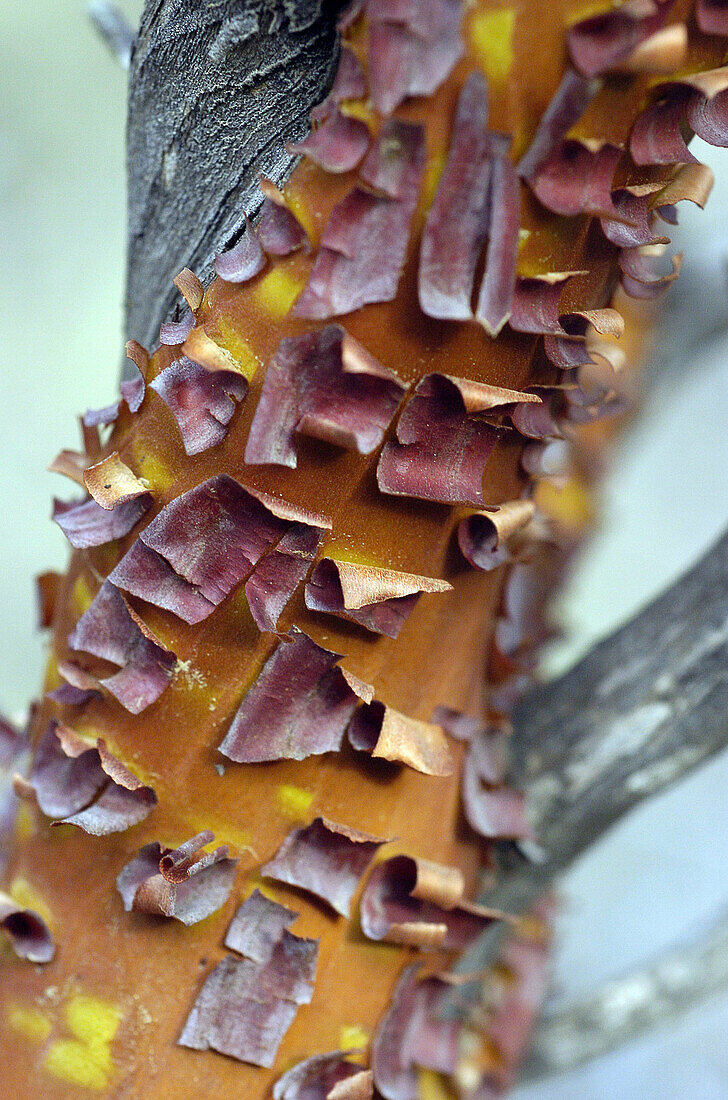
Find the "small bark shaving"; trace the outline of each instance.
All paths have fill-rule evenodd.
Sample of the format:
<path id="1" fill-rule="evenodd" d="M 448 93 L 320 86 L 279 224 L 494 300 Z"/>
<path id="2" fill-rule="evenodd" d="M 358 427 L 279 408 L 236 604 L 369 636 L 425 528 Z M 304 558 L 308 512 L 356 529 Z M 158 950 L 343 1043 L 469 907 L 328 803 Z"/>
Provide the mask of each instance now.
<path id="1" fill-rule="evenodd" d="M 161 372 L 151 385 L 169 408 L 178 424 L 185 452 L 189 455 L 198 454 L 220 443 L 225 437 L 237 403 L 244 398 L 248 389 L 248 380 L 237 370 L 211 371 L 186 356 L 182 356 Z"/>
<path id="2" fill-rule="evenodd" d="M 302 525 L 321 531 L 331 525 L 327 519 L 293 507 L 278 499 L 246 489 L 228 475 L 219 474 L 171 501 L 146 528 L 111 574 L 113 583 L 146 601 L 170 611 L 188 623 L 199 622 L 208 617 L 232 590 L 250 577 L 259 561 L 295 528 Z M 284 591 L 291 580 L 283 568 L 279 580 Z"/>
<path id="3" fill-rule="evenodd" d="M 374 633 L 396 638 L 418 599 L 421 593 L 445 592 L 453 588 L 450 583 L 442 580 L 327 558 L 323 558 L 317 565 L 305 589 L 305 602 L 309 609 L 334 614 L 357 623 Z"/>
<path id="4" fill-rule="evenodd" d="M 55 942 L 44 920 L 33 910 L 20 906 L 7 894 L 0 892 L 0 927 L 5 934 L 17 956 L 32 963 L 43 964 L 50 962 L 55 956 Z"/>
<path id="5" fill-rule="evenodd" d="M 464 897 L 464 881 L 459 869 L 401 855 L 379 863 L 368 878 L 361 897 L 360 908 L 362 930 L 368 938 L 420 948 L 440 948 L 459 951 L 466 949 L 499 914 L 466 901 Z"/>
<path id="6" fill-rule="evenodd" d="M 328 903 L 336 912 L 345 917 L 349 916 L 351 899 L 363 875 L 379 847 L 387 841 L 317 816 L 310 825 L 293 830 L 286 838 L 273 859 L 261 868 L 261 875 L 301 888 Z"/>
<path id="7" fill-rule="evenodd" d="M 264 251 L 270 255 L 285 256 L 301 248 L 307 251 L 311 250 L 307 234 L 296 217 L 287 205 L 285 197 L 279 188 L 270 180 L 261 177 L 260 190 L 265 196 L 257 229 L 259 240 Z"/>
<path id="8" fill-rule="evenodd" d="M 231 760 L 248 763 L 285 759 L 301 760 L 309 756 L 338 750 L 358 700 L 337 664 L 341 656 L 318 645 L 295 626 L 286 640 L 281 641 L 244 697 L 219 751 Z"/>
<path id="9" fill-rule="evenodd" d="M 385 123 L 377 142 L 367 154 L 360 171 L 363 181 L 382 194 L 356 187 L 334 208 L 321 240 L 321 244 L 307 284 L 293 308 L 293 315 L 307 319 L 325 319 L 350 312 L 369 303 L 389 301 L 395 297 L 408 245 L 411 220 L 417 204 L 425 158 L 424 131 L 421 126 L 392 118 Z M 394 186 L 382 186 L 385 175 Z"/>
<path id="10" fill-rule="evenodd" d="M 246 282 L 262 271 L 266 263 L 264 252 L 256 231 L 250 223 L 246 222 L 244 230 L 238 242 L 229 250 L 215 257 L 214 264 L 215 273 L 225 282 L 238 284 Z"/>
<path id="11" fill-rule="evenodd" d="M 85 470 L 83 478 L 87 490 L 92 498 L 103 508 L 110 511 L 122 505 L 148 495 L 148 488 L 121 459 L 116 450 L 104 459 Z"/>
<path id="12" fill-rule="evenodd" d="M 567 38 L 570 57 L 577 69 L 588 77 L 596 76 L 612 70 L 624 64 L 646 40 L 660 30 L 671 5 L 665 0 L 628 0 L 620 6 L 589 17 L 571 25 Z"/>
<path id="13" fill-rule="evenodd" d="M 222 846 L 209 853 L 202 852 L 203 846 L 214 840 L 214 835 L 206 830 L 192 838 L 177 849 L 169 849 L 154 841 L 141 848 L 137 857 L 124 867 L 117 878 L 117 886 L 126 911 L 173 918 L 189 926 L 202 920 L 219 909 L 227 901 L 234 882 L 238 860 L 229 858 L 227 846 Z"/>
<path id="14" fill-rule="evenodd" d="M 347 1060 L 346 1051 L 335 1051 L 308 1058 L 296 1065 L 276 1081 L 273 1090 L 273 1100 L 368 1100 L 372 1095 L 371 1071 L 362 1070 L 361 1065 Z"/>
<path id="15" fill-rule="evenodd" d="M 403 764 L 423 774 L 441 776 L 452 775 L 454 765 L 446 737 L 438 725 L 411 718 L 377 700 L 361 705 L 354 715 L 348 729 L 348 738 L 353 748 L 369 753 L 373 757 Z"/>
<path id="16" fill-rule="evenodd" d="M 363 454 L 369 454 L 380 445 L 385 432 L 396 412 L 406 387 L 394 372 L 384 367 L 360 344 L 337 325 L 330 325 L 321 331 L 282 339 L 268 368 L 246 446 L 245 461 L 253 464 L 272 463 L 295 468 L 297 464 L 295 436 L 299 433 Z"/>
<path id="17" fill-rule="evenodd" d="M 302 141 L 288 145 L 286 151 L 293 155 L 304 155 L 324 170 L 333 173 L 343 173 L 351 171 L 360 163 L 367 151 L 370 140 L 370 130 L 361 119 L 347 116 L 334 107 L 322 120 Z"/>
<path id="18" fill-rule="evenodd" d="M 85 652 L 120 666 L 120 672 L 98 680 L 130 713 L 139 713 L 156 700 L 168 685 L 176 662 L 176 655 L 163 647 L 155 636 L 130 607 L 118 589 L 109 581 L 105 581 L 91 604 L 69 636 L 68 643 L 71 649 Z"/>
<path id="19" fill-rule="evenodd" d="M 53 721 L 48 726 L 37 747 L 28 779 L 19 780 L 17 789 L 22 796 L 33 798 L 43 813 L 54 819 L 53 824 L 72 824 L 93 835 L 102 836 L 125 830 L 145 819 L 158 802 L 153 788 L 147 786 L 110 752 L 104 740 L 99 738 L 94 745 L 82 739 L 72 730 Z"/>
<path id="20" fill-rule="evenodd" d="M 368 0 L 365 7 L 369 28 L 368 56 L 370 93 L 377 110 L 388 115 L 407 98 L 416 95 L 430 95 L 443 83 L 461 56 L 463 49 L 460 27 L 462 8 L 461 0 L 428 0 L 427 4 L 403 3 L 399 0 Z"/>
<path id="21" fill-rule="evenodd" d="M 52 517 L 61 529 L 72 546 L 77 549 L 85 549 L 106 544 L 112 540 L 122 538 L 129 533 L 145 514 L 151 503 L 151 496 L 147 494 L 120 504 L 111 511 L 104 509 L 94 500 L 75 502 L 66 502 L 54 500 Z"/>
<path id="22" fill-rule="evenodd" d="M 503 503 L 495 513 L 477 512 L 460 521 L 457 531 L 458 544 L 466 560 L 477 569 L 488 571 L 513 560 L 524 540 L 528 541 L 527 530 L 535 515 L 535 505 L 529 500 L 516 500 Z"/>
<path id="23" fill-rule="evenodd" d="M 385 443 L 377 469 L 377 481 L 382 492 L 445 503 L 460 503 L 484 506 L 482 483 L 486 463 L 500 436 L 499 431 L 478 416 L 495 408 L 521 401 L 540 402 L 538 396 L 431 373 L 421 380 L 399 418 L 396 431 L 398 441 Z"/>

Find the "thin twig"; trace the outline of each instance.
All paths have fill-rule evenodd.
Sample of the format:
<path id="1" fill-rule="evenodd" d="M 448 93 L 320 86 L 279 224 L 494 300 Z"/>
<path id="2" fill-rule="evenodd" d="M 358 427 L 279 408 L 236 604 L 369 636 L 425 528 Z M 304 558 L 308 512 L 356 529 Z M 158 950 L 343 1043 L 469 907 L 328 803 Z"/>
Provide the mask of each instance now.
<path id="1" fill-rule="evenodd" d="M 105 0 L 90 0 L 87 6 L 87 14 L 91 23 L 113 55 L 125 70 L 129 68 L 135 35 L 134 29 L 128 21 L 123 13 L 116 5 Z"/>
<path id="2" fill-rule="evenodd" d="M 527 1081 L 565 1072 L 606 1053 L 647 1032 L 680 1019 L 687 1011 L 728 988 L 728 912 L 724 912 L 708 930 L 688 944 L 673 949 L 648 965 L 622 977 L 606 982 L 578 1002 L 547 1010 L 536 1028 L 528 1057 L 523 1067 L 522 1080 Z"/>

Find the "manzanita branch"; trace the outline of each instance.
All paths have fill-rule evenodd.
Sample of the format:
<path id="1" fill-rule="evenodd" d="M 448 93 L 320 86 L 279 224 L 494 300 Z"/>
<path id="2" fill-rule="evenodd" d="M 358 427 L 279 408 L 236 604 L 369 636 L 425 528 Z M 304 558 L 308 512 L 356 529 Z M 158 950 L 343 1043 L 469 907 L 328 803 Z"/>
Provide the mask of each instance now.
<path id="1" fill-rule="evenodd" d="M 150 347 L 156 345 L 159 326 L 171 311 L 177 295 L 171 279 L 186 265 L 208 282 L 214 255 L 231 243 L 244 224 L 244 214 L 255 215 L 262 199 L 257 183 L 261 174 L 281 183 L 295 160 L 285 152 L 285 143 L 302 138 L 308 130 L 308 111 L 325 97 L 336 63 L 336 18 L 343 0 L 218 0 L 211 4 L 192 0 L 147 0 L 133 51 L 130 72 L 128 119 L 128 235 L 126 334 Z"/>
<path id="2" fill-rule="evenodd" d="M 528 1058 L 523 1067 L 523 1080 L 532 1080 L 568 1071 L 645 1033 L 679 1019 L 687 1012 L 728 987 L 728 913 L 723 913 L 709 929 L 690 942 L 670 950 L 656 960 L 630 973 L 604 983 L 577 1002 L 548 1009 L 537 1026 Z"/>

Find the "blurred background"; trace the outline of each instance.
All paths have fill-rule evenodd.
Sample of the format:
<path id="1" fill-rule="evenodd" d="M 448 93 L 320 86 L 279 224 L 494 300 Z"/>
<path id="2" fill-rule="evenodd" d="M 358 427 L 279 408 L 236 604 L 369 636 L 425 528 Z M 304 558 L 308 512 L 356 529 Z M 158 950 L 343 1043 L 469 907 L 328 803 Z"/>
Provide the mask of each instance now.
<path id="1" fill-rule="evenodd" d="M 44 468 L 61 446 L 76 447 L 78 413 L 114 399 L 121 353 L 125 229 L 124 140 L 126 76 L 91 29 L 82 0 L 3 0 L 0 30 L 0 249 L 6 296 L 2 400 L 0 404 L 0 517 L 0 598 L 3 616 L 0 710 L 18 716 L 38 687 L 44 655 L 35 624 L 34 574 L 64 567 L 68 551 L 62 533 L 49 521 L 51 495 L 68 496 L 67 486 Z M 648 399 L 642 414 L 621 445 L 603 489 L 603 522 L 582 557 L 558 606 L 566 637 L 545 657 L 548 670 L 559 672 L 689 566 L 728 524 L 728 152 L 696 143 L 695 154 L 714 168 L 718 181 L 706 213 L 682 204 L 678 246 L 687 252 L 682 277 L 663 301 L 663 334 L 647 371 Z M 679 941 L 728 905 L 723 843 L 728 833 L 728 756 L 709 764 L 674 790 L 637 811 L 574 868 L 563 885 L 553 996 L 564 1003 Z M 518 1090 L 519 1100 L 599 1100 L 617 1095 L 628 1100 L 725 1100 L 728 1096 L 728 991 L 667 1028 L 569 1074 Z M 142 0 L 123 0 L 118 6 L 136 24 Z"/>

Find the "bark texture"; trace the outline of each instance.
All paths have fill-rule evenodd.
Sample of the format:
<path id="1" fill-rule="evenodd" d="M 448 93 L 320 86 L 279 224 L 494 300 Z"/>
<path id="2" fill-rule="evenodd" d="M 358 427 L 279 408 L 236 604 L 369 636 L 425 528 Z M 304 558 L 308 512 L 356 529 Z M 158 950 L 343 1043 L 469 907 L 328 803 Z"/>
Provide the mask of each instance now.
<path id="1" fill-rule="evenodd" d="M 308 112 L 326 96 L 337 60 L 336 19 L 344 0 L 168 0 L 147 0 L 134 46 L 130 70 L 128 120 L 128 233 L 126 334 L 148 346 L 156 346 L 159 325 L 169 315 L 178 297 L 171 279 L 186 265 L 209 283 L 214 255 L 233 243 L 243 226 L 245 214 L 255 216 L 262 200 L 257 183 L 261 174 L 281 184 L 295 160 L 285 152 L 285 143 L 303 138 L 308 129 Z"/>

